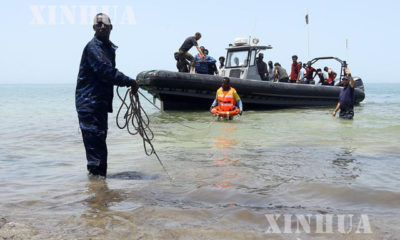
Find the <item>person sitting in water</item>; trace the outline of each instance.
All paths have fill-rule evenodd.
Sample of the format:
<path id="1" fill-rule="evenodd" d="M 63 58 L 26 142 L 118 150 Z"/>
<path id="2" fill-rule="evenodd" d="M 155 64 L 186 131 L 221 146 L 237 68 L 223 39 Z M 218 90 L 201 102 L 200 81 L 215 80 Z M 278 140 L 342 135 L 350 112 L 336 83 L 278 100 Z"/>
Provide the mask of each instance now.
<path id="1" fill-rule="evenodd" d="M 332 86 L 334 85 L 334 81 L 337 75 L 337 73 L 332 70 L 333 69 L 327 67 L 326 65 L 324 68 L 324 71 L 328 73 L 328 84 L 326 85 L 332 85 Z"/>
<path id="2" fill-rule="evenodd" d="M 195 72 L 199 74 L 210 74 L 210 65 L 216 63 L 216 60 L 210 56 L 206 55 L 208 54 L 208 50 L 206 49 L 204 49 L 204 57 L 203 57 L 199 54 L 196 55 L 195 58 L 196 63 L 195 68 Z"/>
<path id="3" fill-rule="evenodd" d="M 342 83 L 343 88 L 340 93 L 339 100 L 339 101 L 335 109 L 332 114 L 333 117 L 335 117 L 338 110 L 340 109 L 339 117 L 342 118 L 351 120 L 354 116 L 354 107 L 355 97 L 354 90 L 355 82 L 351 75 L 350 71 L 347 67 L 345 70 L 345 75 L 342 79 L 341 83 Z"/>
<path id="4" fill-rule="evenodd" d="M 222 86 L 217 90 L 216 97 L 210 108 L 211 111 L 215 106 L 220 106 L 222 111 L 230 111 L 234 110 L 238 108 L 240 112 L 239 114 L 242 114 L 243 108 L 242 102 L 239 96 L 234 88 L 230 86 L 230 78 L 226 77 L 224 77 L 222 81 Z"/>

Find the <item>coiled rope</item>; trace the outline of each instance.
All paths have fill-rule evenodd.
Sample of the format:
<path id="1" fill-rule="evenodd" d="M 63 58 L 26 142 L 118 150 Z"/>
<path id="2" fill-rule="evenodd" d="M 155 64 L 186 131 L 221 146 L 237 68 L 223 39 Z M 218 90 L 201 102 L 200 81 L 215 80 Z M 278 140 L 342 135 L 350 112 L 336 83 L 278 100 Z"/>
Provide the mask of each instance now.
<path id="1" fill-rule="evenodd" d="M 154 137 L 154 133 L 150 128 L 150 122 L 149 118 L 147 114 L 141 105 L 138 93 L 133 94 L 130 88 L 128 88 L 123 98 L 121 96 L 119 92 L 119 86 L 117 89 L 117 94 L 122 103 L 118 110 L 116 118 L 116 123 L 118 128 L 122 129 L 126 128 L 129 134 L 134 135 L 139 134 L 143 140 L 143 144 L 144 150 L 147 156 L 155 155 L 158 161 L 169 178 L 171 182 L 172 179 L 163 163 L 159 157 L 151 141 L 152 141 Z"/>

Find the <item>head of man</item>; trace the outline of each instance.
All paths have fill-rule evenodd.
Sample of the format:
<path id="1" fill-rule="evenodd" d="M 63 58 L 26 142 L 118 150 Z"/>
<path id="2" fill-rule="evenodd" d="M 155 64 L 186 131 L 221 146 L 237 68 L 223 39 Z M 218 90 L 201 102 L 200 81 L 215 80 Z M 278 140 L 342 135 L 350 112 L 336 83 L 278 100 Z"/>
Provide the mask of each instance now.
<path id="1" fill-rule="evenodd" d="M 259 60 L 263 60 L 264 56 L 263 53 L 259 53 L 258 58 Z"/>
<path id="2" fill-rule="evenodd" d="M 272 61 L 268 61 L 268 64 L 271 68 L 273 66 L 273 62 Z"/>
<path id="3" fill-rule="evenodd" d="M 224 91 L 228 91 L 230 88 L 230 78 L 226 77 L 225 76 L 222 80 L 222 88 Z"/>
<path id="4" fill-rule="evenodd" d="M 204 49 L 204 52 L 203 50 L 204 55 L 208 55 L 209 53 L 208 49 Z"/>
<path id="5" fill-rule="evenodd" d="M 298 58 L 297 55 L 293 55 L 292 58 L 293 63 L 296 63 Z"/>
<path id="6" fill-rule="evenodd" d="M 110 20 L 109 16 L 103 13 L 98 13 L 94 18 L 93 24 L 93 28 L 95 32 L 95 36 L 99 39 L 103 41 L 108 41 L 109 39 L 110 34 L 113 27 Z"/>
<path id="7" fill-rule="evenodd" d="M 344 86 L 348 86 L 349 84 L 349 78 L 346 76 L 344 76 L 341 81 L 342 85 Z"/>
<path id="8" fill-rule="evenodd" d="M 222 64 L 224 64 L 225 60 L 225 57 L 221 56 L 220 58 L 219 56 L 219 62 Z"/>
<path id="9" fill-rule="evenodd" d="M 304 62 L 303 64 L 303 68 L 306 68 L 307 66 Z"/>
<path id="10" fill-rule="evenodd" d="M 196 40 L 199 40 L 201 37 L 201 33 L 200 32 L 196 32 L 194 37 L 195 37 Z"/>
<path id="11" fill-rule="evenodd" d="M 204 53 L 205 47 L 204 46 L 200 46 L 200 50 Z"/>
<path id="12" fill-rule="evenodd" d="M 273 65 L 276 67 L 280 67 L 281 66 L 280 63 L 277 62 Z"/>
<path id="13" fill-rule="evenodd" d="M 311 67 L 311 61 L 308 61 L 307 64 L 308 67 Z"/>
<path id="14" fill-rule="evenodd" d="M 328 67 L 326 65 L 324 68 L 325 73 L 326 72 L 328 72 Z"/>

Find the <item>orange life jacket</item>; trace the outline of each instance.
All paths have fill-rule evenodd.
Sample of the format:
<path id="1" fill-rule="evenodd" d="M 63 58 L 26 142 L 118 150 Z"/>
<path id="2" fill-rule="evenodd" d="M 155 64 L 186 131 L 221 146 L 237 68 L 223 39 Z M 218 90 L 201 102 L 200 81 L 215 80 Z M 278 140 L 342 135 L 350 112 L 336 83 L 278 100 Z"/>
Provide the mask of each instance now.
<path id="1" fill-rule="evenodd" d="M 223 111 L 230 111 L 234 110 L 236 103 L 233 94 L 235 90 L 235 89 L 231 87 L 229 91 L 223 91 L 221 86 L 222 93 L 217 96 L 218 105 L 220 106 L 220 110 Z"/>

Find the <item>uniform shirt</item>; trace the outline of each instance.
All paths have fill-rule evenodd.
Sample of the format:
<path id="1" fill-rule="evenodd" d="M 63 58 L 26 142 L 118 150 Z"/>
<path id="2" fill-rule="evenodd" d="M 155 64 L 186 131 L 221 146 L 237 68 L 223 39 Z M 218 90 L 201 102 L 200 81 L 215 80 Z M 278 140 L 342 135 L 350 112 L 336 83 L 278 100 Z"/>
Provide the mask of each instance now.
<path id="1" fill-rule="evenodd" d="M 97 112 L 101 111 L 106 112 L 112 112 L 112 104 L 114 89 L 113 85 L 124 86 L 133 86 L 134 81 L 120 72 L 115 67 L 115 50 L 118 48 L 112 42 L 104 43 L 95 37 L 86 45 L 83 51 L 78 76 L 75 96 L 76 110 L 79 112 Z"/>
<path id="2" fill-rule="evenodd" d="M 194 46 L 198 46 L 198 45 L 197 41 L 194 36 L 192 36 L 187 38 L 186 38 L 179 50 L 182 50 L 183 52 L 187 52 Z"/>
<path id="3" fill-rule="evenodd" d="M 216 62 L 216 60 L 212 57 L 208 55 L 205 56 L 205 58 L 200 58 L 199 54 L 198 53 L 195 57 L 196 63 L 195 67 L 195 71 L 198 73 L 205 74 L 209 74 L 210 68 L 209 70 L 210 64 L 215 64 Z"/>
<path id="4" fill-rule="evenodd" d="M 354 88 L 351 87 L 350 84 L 349 84 L 341 90 L 339 98 L 340 105 L 340 109 L 343 110 L 352 110 L 354 107 L 355 96 L 354 93 Z"/>

